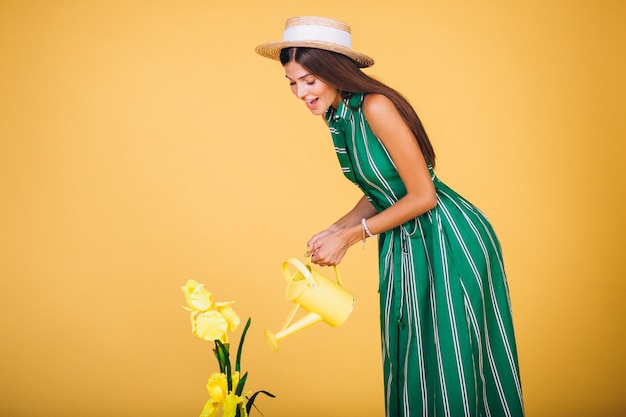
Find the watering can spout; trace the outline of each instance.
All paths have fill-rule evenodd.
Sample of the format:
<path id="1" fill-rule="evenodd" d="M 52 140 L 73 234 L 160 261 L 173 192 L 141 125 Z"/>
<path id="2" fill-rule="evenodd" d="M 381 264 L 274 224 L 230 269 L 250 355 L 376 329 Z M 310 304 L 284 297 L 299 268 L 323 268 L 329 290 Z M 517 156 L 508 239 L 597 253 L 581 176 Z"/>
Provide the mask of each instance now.
<path id="1" fill-rule="evenodd" d="M 336 282 L 330 280 L 314 269 L 309 262 L 306 266 L 297 259 L 291 258 L 283 263 L 283 272 L 288 284 L 285 295 L 288 300 L 295 303 L 294 307 L 280 331 L 274 334 L 268 330 L 265 331 L 265 339 L 272 350 L 278 351 L 278 341 L 284 338 L 321 321 L 335 327 L 343 323 L 351 313 L 355 302 L 354 296 L 343 287 L 341 281 L 337 267 L 335 265 Z M 291 322 L 300 306 L 309 313 L 291 325 Z M 289 271 L 289 263 L 299 270 L 292 276 Z"/>
<path id="2" fill-rule="evenodd" d="M 265 337 L 268 344 L 273 351 L 278 351 L 278 341 L 301 330 L 311 326 L 321 321 L 322 321 L 322 317 L 315 313 L 309 313 L 304 317 L 299 320 L 292 325 L 287 328 L 284 328 L 275 335 L 268 330 L 265 331 Z"/>

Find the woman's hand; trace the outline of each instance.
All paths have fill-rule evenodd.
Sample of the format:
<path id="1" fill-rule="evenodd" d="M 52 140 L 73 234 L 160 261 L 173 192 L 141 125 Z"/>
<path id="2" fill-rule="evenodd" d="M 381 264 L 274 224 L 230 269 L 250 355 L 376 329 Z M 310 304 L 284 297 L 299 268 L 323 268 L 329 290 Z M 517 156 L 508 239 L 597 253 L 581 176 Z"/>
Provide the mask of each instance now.
<path id="1" fill-rule="evenodd" d="M 327 229 L 314 235 L 307 243 L 307 252 L 305 256 L 311 256 L 311 261 L 316 264 L 324 266 L 331 266 L 338 265 L 341 261 L 347 250 L 351 245 L 361 240 L 363 236 L 362 228 L 360 223 L 362 218 L 368 218 L 376 214 L 377 211 L 369 200 L 363 195 L 352 210 L 345 215 Z"/>
<path id="2" fill-rule="evenodd" d="M 361 239 L 361 227 L 359 222 L 359 225 L 335 230 L 328 229 L 313 236 L 308 243 L 308 247 L 307 256 L 311 256 L 311 262 L 321 266 L 333 266 L 339 264 L 350 246 Z"/>
<path id="3" fill-rule="evenodd" d="M 310 256 L 312 253 L 312 249 L 316 241 L 332 233 L 333 233 L 332 227 L 316 234 L 311 238 L 307 244 L 307 256 Z"/>
<path id="4" fill-rule="evenodd" d="M 311 262 L 321 266 L 331 266 L 338 265 L 342 259 L 350 245 L 346 239 L 345 235 L 342 231 L 332 232 L 330 230 L 326 230 L 315 235 L 309 242 L 307 255 L 311 257 Z"/>

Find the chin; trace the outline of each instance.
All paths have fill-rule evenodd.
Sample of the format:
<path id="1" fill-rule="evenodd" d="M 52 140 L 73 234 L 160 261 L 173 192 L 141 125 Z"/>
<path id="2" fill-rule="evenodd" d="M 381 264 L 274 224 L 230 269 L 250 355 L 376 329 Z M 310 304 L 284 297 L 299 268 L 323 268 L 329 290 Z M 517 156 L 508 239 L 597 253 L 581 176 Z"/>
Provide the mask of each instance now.
<path id="1" fill-rule="evenodd" d="M 324 108 L 317 108 L 310 110 L 313 115 L 323 116 L 326 112 L 328 108 L 328 107 Z"/>

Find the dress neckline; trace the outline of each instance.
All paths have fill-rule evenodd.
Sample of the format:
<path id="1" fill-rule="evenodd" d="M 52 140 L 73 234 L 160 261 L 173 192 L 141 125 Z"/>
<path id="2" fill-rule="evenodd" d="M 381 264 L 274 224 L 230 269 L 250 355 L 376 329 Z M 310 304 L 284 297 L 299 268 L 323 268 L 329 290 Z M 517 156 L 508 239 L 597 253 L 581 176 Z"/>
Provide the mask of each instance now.
<path id="1" fill-rule="evenodd" d="M 345 119 L 348 117 L 349 113 L 361 107 L 365 94 L 363 93 L 350 93 L 350 96 L 347 98 L 343 98 L 339 103 L 337 109 L 331 106 L 327 109 L 325 117 L 327 122 L 329 122 L 334 119 Z"/>

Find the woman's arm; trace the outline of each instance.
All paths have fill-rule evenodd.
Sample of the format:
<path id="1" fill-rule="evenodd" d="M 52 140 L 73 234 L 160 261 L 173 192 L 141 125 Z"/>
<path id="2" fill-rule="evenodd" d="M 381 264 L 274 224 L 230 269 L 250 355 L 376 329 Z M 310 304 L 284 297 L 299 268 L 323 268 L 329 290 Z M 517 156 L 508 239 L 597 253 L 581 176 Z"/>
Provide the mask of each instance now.
<path id="1" fill-rule="evenodd" d="M 360 224 L 362 218 L 368 218 L 372 216 L 377 213 L 377 211 L 367 197 L 363 196 L 358 202 L 353 209 L 340 219 L 328 228 L 332 231 L 337 231 L 344 228 L 358 224 Z"/>
<path id="2" fill-rule="evenodd" d="M 376 234 L 392 229 L 428 211 L 436 205 L 436 194 L 428 168 L 418 143 L 412 132 L 392 102 L 385 96 L 378 94 L 367 94 L 364 101 L 364 113 L 372 131 L 382 142 L 390 155 L 406 188 L 407 194 L 393 205 L 379 213 L 365 210 L 366 206 L 362 199 L 356 207 L 328 230 L 317 235 L 309 243 L 309 253 L 313 253 L 312 262 L 322 265 L 335 265 L 339 263 L 349 247 L 363 238 L 361 219 L 367 218 L 367 226 L 371 233 Z M 335 230 L 330 229 L 337 225 L 341 225 Z"/>
<path id="3" fill-rule="evenodd" d="M 426 212 L 436 206 L 437 200 L 434 186 L 424 156 L 414 135 L 392 102 L 385 96 L 378 94 L 371 94 L 365 96 L 364 105 L 364 113 L 372 131 L 382 142 L 390 155 L 406 188 L 407 194 L 396 203 L 385 210 L 373 216 L 367 220 L 367 226 L 374 235 L 394 228 Z"/>
<path id="4" fill-rule="evenodd" d="M 361 225 L 361 218 L 368 218 L 374 215 L 377 211 L 367 197 L 363 196 L 354 207 L 353 209 L 325 230 L 314 235 L 307 244 L 307 247 L 310 253 L 312 253 L 312 248 L 316 246 L 315 243 L 320 239 L 331 234 L 355 225 Z"/>

